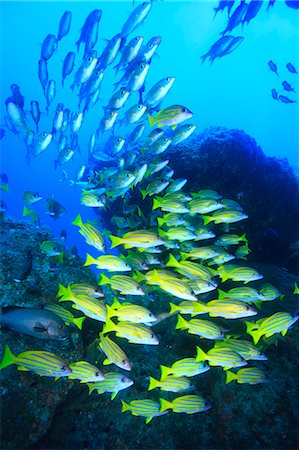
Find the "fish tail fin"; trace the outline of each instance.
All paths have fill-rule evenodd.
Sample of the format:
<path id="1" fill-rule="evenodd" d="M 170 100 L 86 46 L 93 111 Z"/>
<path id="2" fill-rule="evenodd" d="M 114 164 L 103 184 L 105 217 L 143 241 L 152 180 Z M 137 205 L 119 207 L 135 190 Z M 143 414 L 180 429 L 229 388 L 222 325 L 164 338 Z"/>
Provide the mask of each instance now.
<path id="1" fill-rule="evenodd" d="M 202 215 L 203 223 L 204 226 L 208 224 L 213 221 L 214 218 L 210 216 L 208 216 Z"/>
<path id="2" fill-rule="evenodd" d="M 189 255 L 189 253 L 181 252 L 180 253 L 180 254 L 182 258 L 182 260 L 184 260 L 188 259 Z"/>
<path id="3" fill-rule="evenodd" d="M 72 224 L 77 226 L 82 227 L 83 224 L 82 219 L 79 213 L 77 216 L 72 223 Z"/>
<path id="4" fill-rule="evenodd" d="M 106 305 L 106 312 L 107 310 L 106 320 L 112 318 L 110 317 L 114 317 L 117 314 L 113 308 L 107 304 Z"/>
<path id="5" fill-rule="evenodd" d="M 165 378 L 170 374 L 171 374 L 172 370 L 168 367 L 166 366 L 160 365 L 161 375 L 161 380 Z"/>
<path id="6" fill-rule="evenodd" d="M 202 64 L 203 64 L 209 55 L 209 53 L 207 53 L 201 56 L 201 60 Z"/>
<path id="7" fill-rule="evenodd" d="M 26 216 L 30 215 L 30 211 L 25 205 L 23 211 L 23 216 Z"/>
<path id="8" fill-rule="evenodd" d="M 224 282 L 228 280 L 229 278 L 229 273 L 225 270 L 224 266 L 219 266 L 218 269 L 221 269 L 220 275 L 222 283 L 223 282 Z"/>
<path id="9" fill-rule="evenodd" d="M 180 311 L 179 305 L 178 307 L 177 305 L 170 302 L 169 301 L 170 311 L 169 313 L 172 314 L 177 312 Z"/>
<path id="10" fill-rule="evenodd" d="M 293 295 L 299 295 L 299 288 L 297 282 L 295 282 L 294 287 Z"/>
<path id="11" fill-rule="evenodd" d="M 16 363 L 16 358 L 11 351 L 8 345 L 6 345 L 3 358 L 0 364 L 0 370 L 6 367 Z"/>
<path id="12" fill-rule="evenodd" d="M 166 221 L 162 218 L 159 218 L 157 219 L 159 228 L 163 227 L 162 226 L 165 222 Z"/>
<path id="13" fill-rule="evenodd" d="M 125 412 L 130 410 L 130 405 L 125 402 L 125 401 L 121 399 L 122 404 L 122 408 L 121 412 Z"/>
<path id="14" fill-rule="evenodd" d="M 172 409 L 172 402 L 170 402 L 167 400 L 160 398 L 159 397 L 161 407 L 160 408 L 160 413 L 161 413 L 169 409 Z"/>
<path id="15" fill-rule="evenodd" d="M 56 295 L 56 297 L 62 297 L 65 293 L 67 289 L 66 287 L 65 287 L 59 283 L 58 286 L 58 291 Z"/>
<path id="16" fill-rule="evenodd" d="M 226 298 L 227 297 L 227 293 L 219 289 L 217 290 L 218 294 L 218 299 Z"/>
<path id="17" fill-rule="evenodd" d="M 74 298 L 73 292 L 72 291 L 70 285 L 68 285 L 63 295 L 59 300 L 59 302 L 73 300 Z"/>
<path id="18" fill-rule="evenodd" d="M 91 395 L 91 394 L 95 388 L 94 387 L 94 383 L 87 383 L 87 384 L 89 391 L 89 395 Z"/>
<path id="19" fill-rule="evenodd" d="M 237 379 L 237 374 L 235 374 L 232 372 L 228 370 L 226 372 L 226 384 L 227 384 Z"/>
<path id="20" fill-rule="evenodd" d="M 196 346 L 196 349 L 197 353 L 196 358 L 195 358 L 197 362 L 206 361 L 207 359 L 207 355 L 200 347 Z"/>
<path id="21" fill-rule="evenodd" d="M 98 261 L 93 257 L 89 254 L 87 252 L 86 257 L 86 262 L 85 260 L 84 266 L 94 265 L 98 265 Z"/>
<path id="22" fill-rule="evenodd" d="M 175 329 L 184 329 L 188 328 L 188 323 L 179 313 L 177 323 Z"/>
<path id="23" fill-rule="evenodd" d="M 167 267 L 178 267 L 180 265 L 178 261 L 176 259 L 172 254 L 169 254 L 169 258 L 166 264 L 164 265 Z"/>
<path id="24" fill-rule="evenodd" d="M 81 330 L 82 330 L 82 326 L 84 321 L 86 318 L 85 316 L 81 316 L 83 317 L 75 318 L 73 319 L 73 323 Z"/>
<path id="25" fill-rule="evenodd" d="M 5 184 L 0 186 L 0 189 L 8 193 L 9 191 L 9 187 L 8 183 Z"/>
<path id="26" fill-rule="evenodd" d="M 114 308 L 114 310 L 119 308 L 120 306 L 121 308 L 121 303 L 118 301 L 116 297 L 114 297 L 111 307 L 113 310 Z"/>
<path id="27" fill-rule="evenodd" d="M 159 208 L 161 203 L 155 198 L 153 200 L 153 206 L 152 208 L 153 210 Z"/>
<path id="28" fill-rule="evenodd" d="M 147 195 L 147 191 L 145 190 L 140 190 L 142 197 L 143 201 Z"/>
<path id="29" fill-rule="evenodd" d="M 111 249 L 122 244 L 122 238 L 121 238 L 117 236 L 110 235 L 109 238 L 110 239 L 112 244 L 111 245 Z"/>
<path id="30" fill-rule="evenodd" d="M 153 127 L 155 123 L 155 118 L 149 115 L 148 118 L 148 122 L 149 120 L 150 127 Z"/>
<path id="31" fill-rule="evenodd" d="M 246 333 L 250 335 L 253 339 L 255 345 L 257 344 L 260 339 L 262 335 L 262 331 L 259 328 L 257 324 L 245 321 L 246 327 Z"/>
<path id="32" fill-rule="evenodd" d="M 110 280 L 105 274 L 101 274 L 101 278 L 98 282 L 99 285 L 110 284 Z"/>
<path id="33" fill-rule="evenodd" d="M 159 387 L 159 381 L 153 378 L 154 377 L 149 377 L 149 381 L 150 381 L 148 389 L 148 391 L 155 389 L 155 388 Z"/>
<path id="34" fill-rule="evenodd" d="M 240 241 L 246 242 L 245 243 L 248 248 L 248 240 L 246 236 L 246 233 L 245 233 L 241 236 Z"/>
<path id="35" fill-rule="evenodd" d="M 113 331 L 115 331 L 117 328 L 114 322 L 111 321 L 109 317 L 106 320 L 106 322 L 103 328 L 102 334 L 103 332 L 103 334 Z"/>

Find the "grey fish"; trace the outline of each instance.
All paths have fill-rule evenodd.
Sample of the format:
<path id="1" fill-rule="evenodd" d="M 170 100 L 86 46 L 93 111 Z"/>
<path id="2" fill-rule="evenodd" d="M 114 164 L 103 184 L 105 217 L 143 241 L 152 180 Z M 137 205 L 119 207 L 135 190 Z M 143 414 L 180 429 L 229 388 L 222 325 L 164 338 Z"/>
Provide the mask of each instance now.
<path id="1" fill-rule="evenodd" d="M 238 26 L 241 22 L 247 11 L 248 5 L 244 2 L 246 1 L 241 1 L 240 5 L 237 7 L 230 17 L 227 26 L 223 32 L 221 34 L 224 36 L 227 32 L 231 31 Z"/>
<path id="2" fill-rule="evenodd" d="M 209 57 L 211 63 L 212 65 L 213 61 L 217 58 L 220 58 L 230 53 L 236 49 L 241 43 L 244 39 L 244 37 L 242 36 L 237 36 L 237 37 L 230 35 L 225 35 L 216 41 L 210 48 L 208 52 L 201 57 L 202 61 L 202 63 Z"/>
<path id="3" fill-rule="evenodd" d="M 283 95 L 280 95 L 278 98 L 281 102 L 286 103 L 296 103 L 296 100 L 293 100 Z"/>
<path id="4" fill-rule="evenodd" d="M 45 339 L 54 339 L 59 340 L 67 338 L 68 334 L 68 331 L 62 319 L 51 311 L 35 308 L 28 308 L 9 306 L 1 309 L 0 318 L 0 325 L 6 326 L 15 331 L 38 338 Z"/>
<path id="5" fill-rule="evenodd" d="M 65 11 L 60 20 L 57 38 L 56 41 L 58 42 L 69 33 L 70 27 L 71 26 L 72 14 L 70 11 Z"/>
<path id="6" fill-rule="evenodd" d="M 64 81 L 66 77 L 72 73 L 75 63 L 75 53 L 73 52 L 68 52 L 68 53 L 65 58 L 63 63 L 62 74 L 62 85 L 64 88 Z"/>
<path id="7" fill-rule="evenodd" d="M 44 92 L 48 82 L 48 74 L 47 61 L 43 58 L 39 60 L 38 73 L 39 79 L 43 89 Z"/>
<path id="8" fill-rule="evenodd" d="M 18 269 L 15 275 L 14 280 L 16 282 L 20 282 L 25 280 L 30 274 L 32 270 L 33 261 L 33 257 L 31 249 L 28 249 L 25 256 L 22 257 L 22 263 L 20 267 Z"/>
<path id="9" fill-rule="evenodd" d="M 252 0 L 249 4 L 245 15 L 243 19 L 242 20 L 242 27 L 245 23 L 249 24 L 252 19 L 254 19 L 260 10 L 263 4 L 263 0 Z"/>
<path id="10" fill-rule="evenodd" d="M 40 120 L 40 110 L 38 101 L 31 101 L 31 108 L 30 112 L 33 120 L 35 123 L 36 127 L 36 131 L 38 134 L 38 124 Z"/>
<path id="11" fill-rule="evenodd" d="M 58 202 L 52 198 L 50 198 L 47 200 L 47 204 L 46 208 L 47 212 L 46 213 L 50 215 L 53 219 L 56 219 L 62 217 L 65 213 L 65 208 Z"/>
<path id="12" fill-rule="evenodd" d="M 148 14 L 150 10 L 152 5 L 151 2 L 143 2 L 143 3 L 139 5 L 132 11 L 127 20 L 123 26 L 121 30 L 121 38 L 125 38 L 131 33 L 139 26 L 140 26 L 145 19 Z"/>
<path id="13" fill-rule="evenodd" d="M 48 34 L 44 40 L 42 44 L 41 51 L 41 59 L 47 60 L 50 59 L 57 47 L 56 39 L 55 35 L 51 34 Z"/>

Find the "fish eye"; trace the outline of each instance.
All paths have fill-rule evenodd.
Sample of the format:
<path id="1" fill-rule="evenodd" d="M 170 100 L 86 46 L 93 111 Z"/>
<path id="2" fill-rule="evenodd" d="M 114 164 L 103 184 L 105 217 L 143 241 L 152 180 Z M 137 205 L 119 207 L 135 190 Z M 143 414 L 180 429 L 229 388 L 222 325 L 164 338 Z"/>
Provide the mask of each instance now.
<path id="1" fill-rule="evenodd" d="M 130 174 L 125 175 L 127 176 L 128 179 L 130 176 Z"/>
<path id="2" fill-rule="evenodd" d="M 62 373 L 63 372 L 67 370 L 67 366 L 62 366 L 61 369 Z"/>
<path id="3" fill-rule="evenodd" d="M 127 362 L 124 358 L 122 361 L 123 364 L 127 364 Z"/>
<path id="4" fill-rule="evenodd" d="M 89 63 L 90 62 L 92 61 L 92 57 L 90 55 L 88 58 Z"/>
<path id="5" fill-rule="evenodd" d="M 182 112 L 187 112 L 187 110 L 184 106 L 182 109 Z"/>
<path id="6" fill-rule="evenodd" d="M 140 290 L 140 288 L 141 287 L 137 286 L 137 290 Z"/>
<path id="7" fill-rule="evenodd" d="M 154 45 L 152 43 L 148 45 L 150 46 L 148 47 L 153 48 Z"/>
<path id="8" fill-rule="evenodd" d="M 118 138 L 118 142 L 121 142 L 122 140 L 122 138 Z"/>
<path id="9" fill-rule="evenodd" d="M 60 324 L 62 325 L 59 325 L 59 329 L 63 329 L 64 328 L 64 324 Z"/>
<path id="10" fill-rule="evenodd" d="M 96 377 L 100 376 L 100 372 L 98 370 L 95 374 Z"/>
<path id="11" fill-rule="evenodd" d="M 122 377 L 121 380 L 121 382 L 125 383 L 126 382 L 126 378 L 124 377 Z"/>
<path id="12" fill-rule="evenodd" d="M 162 140 L 166 143 L 168 140 L 169 139 L 165 138 Z"/>
<path id="13" fill-rule="evenodd" d="M 167 77 L 166 80 L 168 83 L 170 81 L 170 77 Z"/>
<path id="14" fill-rule="evenodd" d="M 151 334 L 151 338 L 154 338 L 154 334 L 152 332 Z"/>
<path id="15" fill-rule="evenodd" d="M 48 133 L 44 132 L 43 131 L 42 136 L 46 137 L 48 135 L 46 134 Z"/>

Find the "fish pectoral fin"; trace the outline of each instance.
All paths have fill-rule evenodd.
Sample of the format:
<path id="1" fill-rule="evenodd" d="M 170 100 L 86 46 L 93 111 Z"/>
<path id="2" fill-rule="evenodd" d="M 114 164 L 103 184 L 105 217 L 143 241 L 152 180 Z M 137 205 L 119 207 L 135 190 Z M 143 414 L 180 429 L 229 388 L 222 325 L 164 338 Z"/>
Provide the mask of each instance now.
<path id="1" fill-rule="evenodd" d="M 43 332 L 47 331 L 47 329 L 42 323 L 38 322 L 36 322 L 33 327 L 33 330 L 37 332 Z"/>

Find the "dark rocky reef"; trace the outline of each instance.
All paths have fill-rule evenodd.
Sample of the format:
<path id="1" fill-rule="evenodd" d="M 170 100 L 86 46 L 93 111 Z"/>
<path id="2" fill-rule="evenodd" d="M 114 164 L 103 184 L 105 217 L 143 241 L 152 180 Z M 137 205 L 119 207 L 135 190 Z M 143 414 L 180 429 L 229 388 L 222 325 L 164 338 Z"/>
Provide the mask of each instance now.
<path id="1" fill-rule="evenodd" d="M 84 268 L 81 258 L 74 257 L 61 245 L 64 255 L 64 264 L 54 264 L 52 260 L 40 252 L 39 246 L 42 241 L 55 238 L 47 227 L 38 227 L 6 218 L 1 221 L 0 246 L 0 307 L 7 306 L 38 307 L 50 301 L 54 301 L 59 282 L 65 285 L 76 282 L 95 282 L 95 277 L 88 269 Z M 62 378 L 55 382 L 53 378 L 44 378 L 30 372 L 21 372 L 16 370 L 16 366 L 11 366 L 1 370 L 1 447 L 7 449 L 11 448 L 18 449 L 28 448 L 46 432 L 50 425 L 57 407 L 65 398 L 73 383 Z M 1 338 L 0 349 L 1 359 L 7 343 L 15 355 L 28 350 L 45 350 L 55 353 L 67 362 L 81 360 L 83 353 L 83 345 L 81 333 L 76 328 L 66 341 L 53 341 L 37 339 L 17 333 L 8 329 L 0 328 Z M 26 278 L 19 283 L 14 280 L 21 270 L 29 248 L 32 254 L 32 269 Z"/>
<path id="2" fill-rule="evenodd" d="M 171 147 L 162 155 L 170 161 L 169 165 L 175 170 L 175 177 L 188 178 L 187 190 L 192 192 L 201 189 L 213 189 L 219 192 L 225 198 L 233 199 L 239 202 L 249 216 L 241 225 L 246 232 L 256 260 L 287 267 L 294 273 L 299 273 L 298 254 L 295 250 L 299 239 L 299 184 L 293 171 L 286 159 L 279 160 L 265 155 L 254 139 L 241 130 L 233 130 L 221 127 L 210 127 L 198 135 L 175 147 Z"/>

